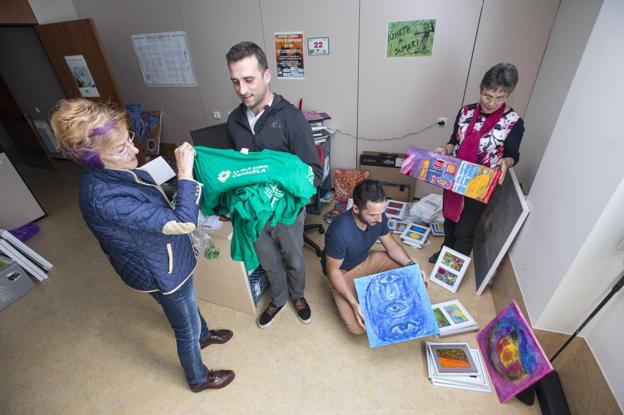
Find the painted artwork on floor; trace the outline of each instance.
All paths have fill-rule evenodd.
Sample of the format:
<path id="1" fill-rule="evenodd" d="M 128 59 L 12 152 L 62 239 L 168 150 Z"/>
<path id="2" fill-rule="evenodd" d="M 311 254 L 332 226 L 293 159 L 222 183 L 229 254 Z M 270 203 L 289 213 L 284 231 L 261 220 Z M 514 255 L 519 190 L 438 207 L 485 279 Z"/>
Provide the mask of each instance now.
<path id="1" fill-rule="evenodd" d="M 499 313 L 478 335 L 477 340 L 486 365 L 500 402 L 504 403 L 554 370 L 552 366 L 515 301 L 515 299 Z"/>
<path id="2" fill-rule="evenodd" d="M 422 274 L 417 264 L 359 278 L 354 281 L 360 305 L 365 318 L 365 323 L 370 346 L 374 348 L 423 337 L 431 336 L 439 334 L 439 328 L 425 287 L 422 278 Z"/>
<path id="3" fill-rule="evenodd" d="M 416 147 L 410 146 L 408 150 L 408 156 L 404 161 L 400 170 L 402 174 L 409 176 L 443 189 L 466 196 L 484 203 L 488 202 L 497 184 L 500 174 L 500 170 L 490 168 L 453 157 Z"/>
<path id="4" fill-rule="evenodd" d="M 462 254 L 446 246 L 443 246 L 430 276 L 431 281 L 441 286 L 454 293 L 456 292 L 468 267 L 471 260 L 468 256 Z"/>

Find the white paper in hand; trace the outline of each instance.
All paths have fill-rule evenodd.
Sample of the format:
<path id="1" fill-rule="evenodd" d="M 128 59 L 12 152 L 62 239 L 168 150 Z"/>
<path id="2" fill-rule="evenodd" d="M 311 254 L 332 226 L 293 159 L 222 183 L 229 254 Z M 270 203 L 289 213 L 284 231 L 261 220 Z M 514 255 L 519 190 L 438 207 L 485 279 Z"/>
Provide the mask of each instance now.
<path id="1" fill-rule="evenodd" d="M 161 155 L 153 160 L 140 167 L 139 169 L 146 171 L 151 175 L 155 182 L 159 185 L 173 178 L 176 174 L 174 171 L 164 159 Z"/>

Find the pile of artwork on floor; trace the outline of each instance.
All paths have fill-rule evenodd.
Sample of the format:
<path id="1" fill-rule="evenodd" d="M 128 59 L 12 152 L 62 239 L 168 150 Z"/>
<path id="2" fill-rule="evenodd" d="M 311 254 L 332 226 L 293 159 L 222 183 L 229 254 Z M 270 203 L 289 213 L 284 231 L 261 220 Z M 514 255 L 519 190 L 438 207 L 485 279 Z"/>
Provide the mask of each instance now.
<path id="1" fill-rule="evenodd" d="M 490 392 L 492 383 L 501 403 L 506 402 L 553 370 L 547 358 L 514 300 L 494 318 L 477 336 L 478 349 L 469 347 L 468 343 L 443 343 L 425 342 L 429 377 L 434 385 L 438 386 Z M 359 302 L 364 315 L 369 345 L 373 348 L 431 336 L 449 336 L 479 329 L 478 324 L 459 300 L 455 299 L 432 305 L 423 282 L 423 275 L 418 264 L 408 266 L 359 278 L 354 281 Z M 459 257 L 452 251 L 447 259 L 443 250 L 431 278 L 435 279 L 438 267 L 455 274 L 462 274 L 455 280 L 460 280 L 469 261 L 469 257 Z M 460 282 L 440 281 L 451 286 Z"/>
<path id="2" fill-rule="evenodd" d="M 465 389 L 486 392 L 491 392 L 491 387 L 488 377 L 485 372 L 485 363 L 478 349 L 470 348 L 467 343 L 438 343 L 426 342 L 425 346 L 426 350 L 428 369 L 428 375 L 433 385 L 454 388 Z"/>
<path id="3" fill-rule="evenodd" d="M 409 216 L 409 204 L 405 202 L 389 199 L 387 202 L 386 215 L 389 219 L 388 226 L 395 234 L 399 234 L 401 241 L 405 244 L 418 249 L 422 248 L 427 242 L 427 238 L 430 234 L 436 236 L 444 236 L 443 223 L 433 223 L 425 224 Z"/>

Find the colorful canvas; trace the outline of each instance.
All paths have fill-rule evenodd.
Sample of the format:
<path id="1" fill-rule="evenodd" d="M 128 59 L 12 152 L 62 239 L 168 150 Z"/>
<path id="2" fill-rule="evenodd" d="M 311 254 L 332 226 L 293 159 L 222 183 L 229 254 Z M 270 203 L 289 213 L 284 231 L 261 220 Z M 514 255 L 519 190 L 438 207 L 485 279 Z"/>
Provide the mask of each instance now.
<path id="1" fill-rule="evenodd" d="M 430 227 L 432 235 L 437 236 L 444 236 L 444 224 L 432 223 L 431 222 Z"/>
<path id="2" fill-rule="evenodd" d="M 440 330 L 440 336 L 452 335 L 474 330 L 478 330 L 478 326 L 476 322 L 457 298 L 445 302 L 434 304 L 432 305 Z"/>
<path id="3" fill-rule="evenodd" d="M 422 274 L 417 264 L 359 278 L 354 281 L 360 305 L 364 315 L 368 339 L 371 347 L 377 347 L 428 336 L 439 335 L 439 330 L 427 292 L 422 279 Z"/>
<path id="4" fill-rule="evenodd" d="M 427 346 L 430 350 L 432 355 L 435 368 L 435 372 L 439 375 L 475 374 L 479 373 L 467 343 L 428 343 Z"/>
<path id="5" fill-rule="evenodd" d="M 162 111 L 141 111 L 142 129 L 136 132 L 135 140 L 137 143 L 142 153 L 146 155 L 158 155 L 161 135 L 162 117 Z"/>
<path id="6" fill-rule="evenodd" d="M 504 403 L 551 372 L 553 368 L 531 329 L 514 300 L 499 313 L 477 336 L 478 343 L 500 402 Z"/>
<path id="7" fill-rule="evenodd" d="M 450 316 L 453 321 L 457 324 L 462 323 L 468 321 L 468 319 L 460 308 L 455 304 L 452 304 L 445 307 L 444 308 Z"/>
<path id="8" fill-rule="evenodd" d="M 451 325 L 451 324 L 446 317 L 439 308 L 433 308 L 433 309 L 436 320 L 439 328 L 447 327 Z"/>
<path id="9" fill-rule="evenodd" d="M 430 231 L 429 228 L 421 225 L 410 223 L 400 236 L 403 241 L 411 245 L 422 246 L 425 242 Z"/>
<path id="10" fill-rule="evenodd" d="M 430 276 L 431 281 L 441 286 L 454 293 L 456 292 L 467 269 L 470 262 L 470 257 L 464 255 L 450 248 L 443 246 Z"/>
<path id="11" fill-rule="evenodd" d="M 442 258 L 442 264 L 455 270 L 456 271 L 460 271 L 465 261 L 460 257 L 454 255 L 449 252 L 445 252 L 443 257 Z"/>
<path id="12" fill-rule="evenodd" d="M 403 219 L 405 215 L 406 211 L 406 204 L 407 203 L 393 200 L 388 200 L 386 209 L 385 213 L 388 218 Z"/>
<path id="13" fill-rule="evenodd" d="M 393 232 L 398 234 L 402 234 L 405 230 L 409 224 L 409 222 L 400 221 L 396 221 L 396 226 Z"/>
<path id="14" fill-rule="evenodd" d="M 409 146 L 408 154 L 401 168 L 401 173 L 450 191 L 487 203 L 497 184 L 500 174 L 500 170 L 490 168 L 469 162 L 450 156 L 437 153 L 425 149 Z"/>

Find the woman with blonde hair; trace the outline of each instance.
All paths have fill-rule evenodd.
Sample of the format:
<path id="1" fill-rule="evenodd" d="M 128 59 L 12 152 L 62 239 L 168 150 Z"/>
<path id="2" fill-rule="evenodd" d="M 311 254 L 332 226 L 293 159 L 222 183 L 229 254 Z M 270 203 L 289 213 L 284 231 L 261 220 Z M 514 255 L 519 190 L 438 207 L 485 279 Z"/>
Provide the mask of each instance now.
<path id="1" fill-rule="evenodd" d="M 137 169 L 137 149 L 133 143 L 133 133 L 127 130 L 126 113 L 110 105 L 84 99 L 60 100 L 51 119 L 51 124 L 63 152 L 74 161 L 85 167 L 80 186 L 79 203 L 84 218 L 115 270 L 126 284 L 136 290 L 151 294 L 161 306 L 174 331 L 179 358 L 192 391 L 221 388 L 230 383 L 235 376 L 232 370 L 208 370 L 202 361 L 200 350 L 211 344 L 227 342 L 233 335 L 230 330 L 209 330 L 197 306 L 192 274 L 196 266 L 196 260 L 189 234 L 196 228 L 202 185 L 195 181 L 192 174 L 195 152 L 190 144 L 184 143 L 175 150 L 178 173 L 177 195 L 174 209 L 163 191 L 147 172 Z"/>

